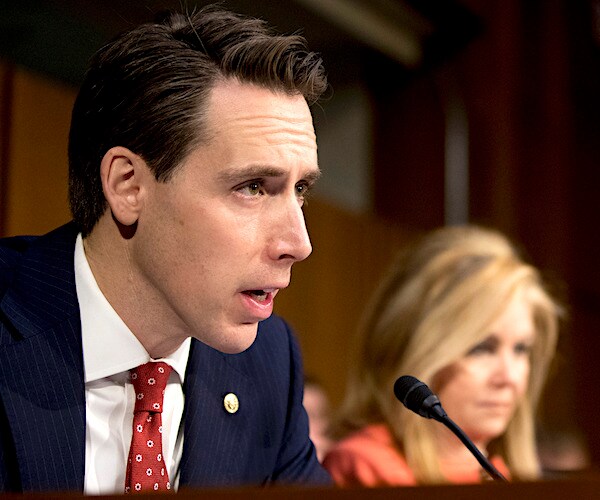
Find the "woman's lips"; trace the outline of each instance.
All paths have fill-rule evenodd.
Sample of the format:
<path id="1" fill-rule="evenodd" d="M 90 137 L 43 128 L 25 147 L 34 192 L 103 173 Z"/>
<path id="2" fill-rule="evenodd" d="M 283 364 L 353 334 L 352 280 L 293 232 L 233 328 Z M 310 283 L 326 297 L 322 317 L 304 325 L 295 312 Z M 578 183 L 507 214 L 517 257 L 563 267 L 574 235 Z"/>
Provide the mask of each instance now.
<path id="1" fill-rule="evenodd" d="M 501 402 L 491 401 L 487 401 L 485 402 L 481 402 L 479 405 L 480 407 L 493 410 L 499 410 L 507 411 L 512 409 L 514 405 L 510 402 Z"/>

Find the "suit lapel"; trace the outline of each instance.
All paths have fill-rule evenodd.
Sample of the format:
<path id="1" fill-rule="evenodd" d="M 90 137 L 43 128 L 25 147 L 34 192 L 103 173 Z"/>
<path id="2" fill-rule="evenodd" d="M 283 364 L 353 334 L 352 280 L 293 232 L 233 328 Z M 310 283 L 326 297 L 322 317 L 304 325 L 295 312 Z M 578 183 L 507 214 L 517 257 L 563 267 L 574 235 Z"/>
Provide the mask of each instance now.
<path id="1" fill-rule="evenodd" d="M 235 356 L 223 354 L 193 339 L 184 386 L 186 402 L 184 421 L 184 447 L 180 470 L 180 487 L 220 486 L 240 483 L 252 473 L 248 470 L 253 467 L 250 448 L 249 436 L 257 434 L 257 429 L 249 429 L 258 422 L 251 416 L 256 414 L 256 389 L 246 375 L 236 368 L 235 363 L 230 362 Z M 224 405 L 224 397 L 230 393 L 235 394 L 239 400 L 239 409 L 234 413 L 226 412 Z"/>
<path id="2" fill-rule="evenodd" d="M 80 319 L 74 279 L 73 255 L 76 232 L 70 224 L 36 240 L 25 254 L 12 286 L 7 292 L 0 307 L 11 324 L 0 337 L 9 341 L 0 346 L 0 397 L 5 408 L 13 438 L 23 491 L 63 490 L 83 490 L 85 447 L 85 394 Z"/>

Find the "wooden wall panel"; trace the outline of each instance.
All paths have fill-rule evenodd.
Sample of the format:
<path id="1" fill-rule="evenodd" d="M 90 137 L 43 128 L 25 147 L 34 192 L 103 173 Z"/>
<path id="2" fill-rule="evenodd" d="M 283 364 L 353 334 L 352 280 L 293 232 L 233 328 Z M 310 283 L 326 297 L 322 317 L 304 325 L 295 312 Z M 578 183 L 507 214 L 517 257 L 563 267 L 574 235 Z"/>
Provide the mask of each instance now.
<path id="1" fill-rule="evenodd" d="M 14 75 L 8 169 L 6 176 L 5 220 L 4 235 L 25 234 L 41 234 L 69 220 L 70 218 L 67 199 L 67 145 L 71 111 L 76 93 L 75 89 L 18 68 Z"/>
<path id="2" fill-rule="evenodd" d="M 6 226 L 6 218 L 7 212 L 6 208 L 7 190 L 7 183 L 9 164 L 9 151 L 11 124 L 11 113 L 14 76 L 14 68 L 12 64 L 6 61 L 0 60 L 0 236 L 4 235 L 4 230 Z"/>

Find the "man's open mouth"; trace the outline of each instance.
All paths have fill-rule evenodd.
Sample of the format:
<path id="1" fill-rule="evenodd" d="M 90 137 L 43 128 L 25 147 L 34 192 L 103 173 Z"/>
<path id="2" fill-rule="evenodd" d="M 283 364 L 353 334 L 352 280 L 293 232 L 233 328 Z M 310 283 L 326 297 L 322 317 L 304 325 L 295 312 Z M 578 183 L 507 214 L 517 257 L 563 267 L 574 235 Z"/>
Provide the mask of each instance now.
<path id="1" fill-rule="evenodd" d="M 250 296 L 255 300 L 258 302 L 263 302 L 267 300 L 268 294 L 266 291 L 262 290 L 249 290 L 242 292 L 245 294 Z"/>

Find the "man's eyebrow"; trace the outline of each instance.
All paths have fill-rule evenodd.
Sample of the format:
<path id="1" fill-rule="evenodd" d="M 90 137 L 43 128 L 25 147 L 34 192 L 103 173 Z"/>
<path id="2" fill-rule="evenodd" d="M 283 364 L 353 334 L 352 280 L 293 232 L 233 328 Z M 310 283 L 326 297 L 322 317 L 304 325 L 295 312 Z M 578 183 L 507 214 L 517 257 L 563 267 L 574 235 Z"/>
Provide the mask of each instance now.
<path id="1" fill-rule="evenodd" d="M 233 168 L 220 172 L 218 175 L 219 180 L 226 183 L 232 183 L 239 182 L 246 179 L 276 177 L 283 177 L 288 174 L 288 170 L 282 168 L 266 165 L 251 165 L 251 166 L 239 168 Z M 318 169 L 311 169 L 302 176 L 303 179 L 309 182 L 315 182 L 321 175 L 321 171 Z"/>
<path id="2" fill-rule="evenodd" d="M 308 172 L 303 176 L 304 180 L 308 181 L 309 183 L 313 183 L 317 181 L 320 177 L 322 173 L 322 171 L 318 168 Z"/>

